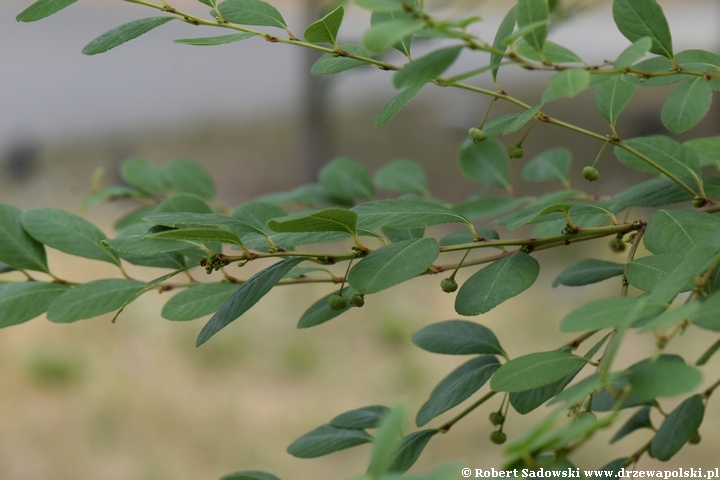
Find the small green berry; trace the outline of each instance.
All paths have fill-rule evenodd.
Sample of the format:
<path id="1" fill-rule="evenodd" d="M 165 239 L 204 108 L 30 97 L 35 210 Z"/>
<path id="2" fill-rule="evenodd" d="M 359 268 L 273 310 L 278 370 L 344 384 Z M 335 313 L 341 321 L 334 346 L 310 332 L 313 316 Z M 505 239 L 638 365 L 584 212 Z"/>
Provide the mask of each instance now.
<path id="1" fill-rule="evenodd" d="M 364 300 L 364 295 L 359 293 L 355 293 L 357 294 L 352 295 L 350 301 L 352 306 L 356 307 L 360 307 L 364 306 L 365 301 Z"/>
<path id="2" fill-rule="evenodd" d="M 700 443 L 702 439 L 698 432 L 696 431 L 692 437 L 690 438 L 688 442 L 691 444 L 695 445 Z"/>
<path id="3" fill-rule="evenodd" d="M 610 241 L 609 245 L 611 249 L 615 252 L 621 252 L 625 250 L 626 246 L 622 239 L 618 238 L 614 238 Z"/>
<path id="4" fill-rule="evenodd" d="M 708 203 L 706 199 L 702 197 L 698 196 L 695 196 L 692 202 L 692 204 L 695 208 L 699 208 L 704 206 Z"/>
<path id="5" fill-rule="evenodd" d="M 490 440 L 494 443 L 500 445 L 505 443 L 507 439 L 507 435 L 500 431 L 495 431 L 490 434 Z"/>
<path id="6" fill-rule="evenodd" d="M 599 178 L 599 171 L 594 167 L 590 166 L 586 166 L 583 170 L 583 175 L 585 179 L 592 182 L 593 181 L 597 181 Z"/>
<path id="7" fill-rule="evenodd" d="M 449 278 L 447 278 L 442 280 L 440 285 L 441 285 L 442 290 L 447 293 L 451 293 L 457 290 L 458 286 L 457 282 Z"/>
<path id="8" fill-rule="evenodd" d="M 486 136 L 482 129 L 476 128 L 471 128 L 468 133 L 469 137 L 476 143 L 480 142 L 486 139 Z"/>
<path id="9" fill-rule="evenodd" d="M 341 295 L 335 294 L 328 297 L 328 303 L 331 309 L 336 310 L 344 310 L 347 306 L 347 299 Z"/>
<path id="10" fill-rule="evenodd" d="M 490 421 L 494 426 L 498 426 L 504 423 L 505 418 L 503 414 L 499 412 L 492 412 L 489 416 Z"/>
<path id="11" fill-rule="evenodd" d="M 508 147 L 508 154 L 510 158 L 522 158 L 524 153 L 524 152 L 521 146 L 517 145 L 512 145 Z"/>

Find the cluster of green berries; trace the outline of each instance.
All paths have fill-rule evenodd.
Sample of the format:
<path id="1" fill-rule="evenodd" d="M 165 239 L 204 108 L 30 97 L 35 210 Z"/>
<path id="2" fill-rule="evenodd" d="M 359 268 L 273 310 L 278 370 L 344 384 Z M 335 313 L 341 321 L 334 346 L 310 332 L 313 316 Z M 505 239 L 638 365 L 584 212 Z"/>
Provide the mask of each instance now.
<path id="1" fill-rule="evenodd" d="M 347 308 L 348 302 L 347 298 L 343 297 L 344 296 L 337 294 L 333 294 L 328 299 L 328 303 L 331 309 L 336 310 L 343 310 Z M 351 296 L 350 300 L 350 304 L 354 307 L 361 307 L 365 304 L 364 298 L 364 294 L 356 293 Z"/>

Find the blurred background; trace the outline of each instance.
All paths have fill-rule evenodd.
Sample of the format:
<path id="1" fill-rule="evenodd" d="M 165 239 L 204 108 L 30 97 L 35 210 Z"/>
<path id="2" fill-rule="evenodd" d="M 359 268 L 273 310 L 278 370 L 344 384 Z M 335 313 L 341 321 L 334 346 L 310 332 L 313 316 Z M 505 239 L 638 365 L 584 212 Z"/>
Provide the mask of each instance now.
<path id="1" fill-rule="evenodd" d="M 236 470 L 263 469 L 286 479 L 342 479 L 365 470 L 370 448 L 363 446 L 315 460 L 296 460 L 284 449 L 299 436 L 347 410 L 373 404 L 393 405 L 405 399 L 415 413 L 436 383 L 463 360 L 424 353 L 411 344 L 410 335 L 424 325 L 456 317 L 451 298 L 439 290 L 439 278 L 423 278 L 371 297 L 365 306 L 312 330 L 296 330 L 297 318 L 313 301 L 333 290 L 327 286 L 304 286 L 278 290 L 199 350 L 193 342 L 205 320 L 175 324 L 159 318 L 165 295 L 149 294 L 130 305 L 114 326 L 107 316 L 69 325 L 55 325 L 42 318 L 0 331 L 0 480 L 181 480 L 214 479 Z M 221 34 L 174 21 L 103 55 L 88 57 L 79 52 L 88 41 L 121 23 L 156 14 L 145 7 L 118 2 L 84 0 L 39 23 L 19 24 L 13 19 L 31 0 L 3 0 L 0 13 L 0 201 L 22 208 L 55 206 L 88 217 L 112 237 L 112 223 L 133 206 L 121 202 L 82 210 L 93 171 L 104 166 L 106 185 L 122 182 L 116 170 L 122 160 L 139 155 L 162 166 L 176 157 L 198 161 L 215 176 L 219 200 L 229 208 L 257 196 L 314 181 L 318 169 L 336 154 L 352 155 L 373 171 L 395 157 L 411 158 L 424 164 L 435 196 L 457 202 L 477 189 L 456 167 L 456 152 L 468 129 L 482 118 L 488 99 L 466 92 L 426 87 L 396 118 L 379 130 L 371 123 L 376 113 L 395 94 L 388 74 L 366 66 L 332 78 L 312 77 L 308 72 L 317 54 L 256 39 L 210 48 L 172 44 L 173 39 Z M 566 312 L 594 297 L 618 294 L 618 280 L 586 288 L 549 287 L 554 276 L 592 249 L 594 257 L 620 260 L 601 241 L 538 254 L 543 269 L 534 288 L 476 320 L 493 329 L 511 356 L 554 348 L 568 340 L 556 327 Z M 560 2 L 565 10 L 577 9 L 570 21 L 555 24 L 549 39 L 573 49 L 589 64 L 615 58 L 629 44 L 613 26 L 609 1 Z M 502 449 L 490 444 L 487 414 L 498 407 L 498 398 L 431 442 L 415 468 L 419 472 L 458 457 L 472 469 L 498 466 Z M 677 51 L 692 48 L 720 51 L 720 3 L 715 0 L 662 0 Z M 525 143 L 525 156 L 513 171 L 517 191 L 533 196 L 544 187 L 520 181 L 519 168 L 539 151 L 562 144 L 574 150 L 573 182 L 585 188 L 580 172 L 598 153 L 597 142 L 539 124 Z M 617 126 L 624 137 L 666 132 L 658 119 L 663 100 L 676 85 L 641 89 Z M 666 467 L 718 467 L 720 401 L 711 399 L 699 446 L 689 446 Z M 604 460 L 629 455 L 650 437 L 642 431 L 607 448 L 611 432 L 604 432 L 573 458 L 581 468 L 598 468 Z M 557 101 L 545 108 L 549 114 L 599 132 L 607 132 L 589 91 L 574 99 Z M 475 30 L 491 41 L 509 2 L 427 1 L 442 16 L 468 7 L 485 19 Z M 117 275 L 113 269 L 51 251 L 51 268 L 70 280 L 83 281 Z M 543 89 L 542 73 L 501 69 L 500 81 L 505 91 L 535 105 Z M 588 188 L 599 194 L 612 194 L 642 177 L 619 167 L 608 150 L 599 165 L 603 179 Z M 297 36 L 322 13 L 321 1 L 274 1 Z M 694 361 L 715 339 L 693 327 L 668 349 Z M 350 6 L 340 36 L 342 43 L 356 43 L 369 22 L 367 13 Z M 654 352 L 652 338 L 631 338 L 618 365 L 631 363 Z M 506 426 L 510 439 L 544 414 L 543 407 L 526 417 L 511 415 Z M 691 136 L 718 135 L 718 103 Z M 452 70 L 463 71 L 488 60 L 481 54 L 464 53 Z M 174 0 L 172 6 L 203 14 L 207 8 L 195 0 Z M 704 368 L 706 385 L 717 379 L 720 357 Z M 130 267 L 131 275 L 150 281 L 158 272 Z M 492 116 L 514 111 L 498 102 Z M 430 425 L 438 425 L 456 413 L 453 409 Z M 662 402 L 668 412 L 680 399 Z M 401 62 L 396 52 L 389 52 L 388 61 Z M 643 458 L 642 469 L 658 465 Z M 419 40 L 416 55 L 429 47 Z M 489 87 L 488 77 L 473 81 Z"/>

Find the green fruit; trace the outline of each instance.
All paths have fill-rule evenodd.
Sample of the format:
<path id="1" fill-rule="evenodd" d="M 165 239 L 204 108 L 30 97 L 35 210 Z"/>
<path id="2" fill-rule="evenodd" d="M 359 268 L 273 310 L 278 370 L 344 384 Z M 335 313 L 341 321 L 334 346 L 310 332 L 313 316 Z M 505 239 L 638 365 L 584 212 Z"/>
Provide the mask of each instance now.
<path id="1" fill-rule="evenodd" d="M 344 310 L 347 306 L 347 299 L 341 295 L 335 294 L 328 297 L 328 303 L 331 309 L 336 310 Z"/>
<path id="2" fill-rule="evenodd" d="M 364 304 L 364 295 L 359 293 L 353 294 L 350 300 L 352 306 L 357 307 L 362 307 Z"/>
<path id="3" fill-rule="evenodd" d="M 486 136 L 482 129 L 476 128 L 471 128 L 468 133 L 470 138 L 476 143 L 480 142 L 486 139 Z"/>
<path id="4" fill-rule="evenodd" d="M 617 238 L 613 238 L 610 242 L 609 244 L 611 249 L 615 252 L 621 252 L 625 250 L 626 246 L 622 239 Z"/>
<path id="5" fill-rule="evenodd" d="M 594 167 L 590 166 L 586 166 L 583 170 L 583 175 L 585 179 L 592 182 L 593 181 L 597 181 L 599 178 L 599 171 Z"/>
<path id="6" fill-rule="evenodd" d="M 489 415 L 489 419 L 491 423 L 495 426 L 498 426 L 504 423 L 505 418 L 503 414 L 499 412 L 493 412 Z"/>
<path id="7" fill-rule="evenodd" d="M 458 286 L 457 282 L 449 278 L 447 278 L 442 280 L 440 285 L 441 285 L 442 290 L 447 293 L 451 293 L 457 290 Z"/>
<path id="8" fill-rule="evenodd" d="M 688 442 L 693 445 L 698 444 L 701 442 L 701 435 L 700 437 L 699 432 L 696 431 L 694 435 L 690 438 Z"/>
<path id="9" fill-rule="evenodd" d="M 512 158 L 522 158 L 524 153 L 524 152 L 521 146 L 517 145 L 512 145 L 508 147 L 508 155 Z"/>
<path id="10" fill-rule="evenodd" d="M 499 445 L 505 443 L 507 439 L 507 435 L 500 431 L 495 431 L 490 434 L 490 440 L 494 443 Z"/>

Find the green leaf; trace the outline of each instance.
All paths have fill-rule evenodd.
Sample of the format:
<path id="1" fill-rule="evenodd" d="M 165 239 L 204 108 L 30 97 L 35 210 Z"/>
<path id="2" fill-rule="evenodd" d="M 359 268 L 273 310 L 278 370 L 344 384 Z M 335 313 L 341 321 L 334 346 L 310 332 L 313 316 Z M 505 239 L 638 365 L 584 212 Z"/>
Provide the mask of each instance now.
<path id="1" fill-rule="evenodd" d="M 414 161 L 400 158 L 392 160 L 376 172 L 374 176 L 374 183 L 378 188 L 405 193 L 413 193 L 421 195 L 429 195 L 425 171 L 421 165 Z"/>
<path id="2" fill-rule="evenodd" d="M 698 156 L 693 150 L 678 142 L 668 137 L 660 135 L 634 138 L 626 141 L 625 144 L 635 149 L 649 158 L 657 164 L 686 182 L 697 184 L 701 183 L 700 166 Z M 644 172 L 659 174 L 658 170 L 633 154 L 617 146 L 614 151 L 616 156 L 620 162 L 633 169 Z"/>
<path id="3" fill-rule="evenodd" d="M 327 75 L 334 74 L 349 70 L 356 67 L 364 66 L 368 66 L 367 62 L 331 53 L 324 53 L 313 65 L 310 72 L 314 75 Z M 340 45 L 340 49 L 353 55 L 371 59 L 371 53 L 363 47 L 359 45 L 348 44 Z"/>
<path id="4" fill-rule="evenodd" d="M 383 12 L 402 11 L 403 7 L 404 0 L 355 0 L 354 3 L 359 6 L 366 9 L 371 10 Z"/>
<path id="5" fill-rule="evenodd" d="M 198 0 L 199 2 L 204 4 L 208 6 L 208 7 L 215 8 L 216 4 L 216 1 L 214 0 Z"/>
<path id="6" fill-rule="evenodd" d="M 213 179 L 205 169 L 196 163 L 187 160 L 177 159 L 170 162 L 164 169 L 164 174 L 171 187 L 180 192 L 184 193 L 193 194 L 206 199 L 212 199 L 215 195 L 215 187 Z"/>
<path id="7" fill-rule="evenodd" d="M 430 396 L 417 413 L 416 422 L 418 427 L 425 425 L 434 418 L 463 402 L 475 393 L 490 379 L 500 366 L 497 358 L 491 355 L 484 355 L 470 360 L 454 370 L 435 387 Z"/>
<path id="8" fill-rule="evenodd" d="M 195 195 L 184 193 L 169 197 L 164 200 L 156 207 L 155 211 L 156 213 L 165 212 L 186 212 L 212 214 L 212 210 L 202 199 Z"/>
<path id="9" fill-rule="evenodd" d="M 523 35 L 524 40 L 539 52 L 543 51 L 544 43 L 548 33 L 547 25 L 549 12 L 548 5 L 546 0 L 519 0 L 516 6 L 517 25 L 521 29 L 537 23 L 544 23 L 544 25 L 534 28 L 529 32 Z"/>
<path id="10" fill-rule="evenodd" d="M 45 272 L 49 272 L 44 246 L 32 237 L 24 230 L 21 222 L 22 212 L 15 207 L 0 202 L 0 261 L 17 269 L 25 269 Z"/>
<path id="11" fill-rule="evenodd" d="M 505 128 L 502 133 L 506 135 L 513 133 L 519 130 L 533 118 L 544 104 L 541 103 L 526 110 L 521 114 L 512 122 L 508 124 Z"/>
<path id="12" fill-rule="evenodd" d="M 701 395 L 693 395 L 684 401 L 673 410 L 665 419 L 653 438 L 650 447 L 650 452 L 654 458 L 662 461 L 666 461 L 673 457 L 685 444 L 689 440 L 694 436 L 701 424 L 704 416 L 705 406 Z"/>
<path id="13" fill-rule="evenodd" d="M 522 168 L 522 178 L 527 181 L 533 182 L 546 181 L 558 181 L 569 187 L 570 181 L 569 177 L 572 160 L 572 155 L 570 151 L 563 147 L 557 147 L 545 151 L 536 156 Z"/>
<path id="14" fill-rule="evenodd" d="M 407 412 L 407 407 L 403 402 L 393 408 L 382 420 L 377 433 L 371 456 L 370 464 L 366 475 L 371 478 L 380 478 L 381 475 L 388 470 L 390 463 L 401 445 Z"/>
<path id="15" fill-rule="evenodd" d="M 424 84 L 438 77 L 450 67 L 455 62 L 463 47 L 457 46 L 438 50 L 412 61 L 396 72 L 393 78 L 393 83 L 396 88 L 400 88 L 420 84 Z"/>
<path id="16" fill-rule="evenodd" d="M 601 114 L 611 125 L 615 125 L 618 117 L 623 110 L 631 101 L 638 87 L 624 81 L 622 76 L 618 75 L 607 81 L 600 84 L 596 92 L 595 102 L 597 107 Z"/>
<path id="17" fill-rule="evenodd" d="M 505 356 L 506 355 L 494 333 L 485 326 L 472 322 L 460 320 L 450 320 L 429 325 L 416 332 L 412 336 L 412 340 L 415 345 L 424 350 L 435 353 L 456 355 L 477 354 L 489 354 Z"/>
<path id="18" fill-rule="evenodd" d="M 105 279 L 82 284 L 66 291 L 55 299 L 49 306 L 47 314 L 48 320 L 57 323 L 69 323 L 84 319 L 96 317 L 117 310 L 130 298 L 143 290 L 144 284 L 133 280 L 123 279 Z"/>
<path id="19" fill-rule="evenodd" d="M 304 33 L 305 40 L 310 43 L 328 43 L 336 46 L 336 38 L 344 16 L 344 6 L 340 5 L 319 20 L 307 27 Z"/>
<path id="20" fill-rule="evenodd" d="M 0 328 L 24 323 L 44 313 L 55 299 L 69 288 L 67 285 L 41 282 L 13 282 L 0 284 Z"/>
<path id="21" fill-rule="evenodd" d="M 652 38 L 648 37 L 642 37 L 637 40 L 629 47 L 622 52 L 614 64 L 615 69 L 623 69 L 631 66 L 643 58 L 644 58 L 652 46 Z"/>
<path id="22" fill-rule="evenodd" d="M 99 229 L 86 220 L 71 213 L 49 208 L 39 208 L 26 211 L 22 217 L 22 223 L 25 230 L 37 240 L 51 247 L 69 254 L 107 262 L 119 265 L 120 261 L 115 253 L 103 247 L 101 243 L 106 237 Z"/>
<path id="23" fill-rule="evenodd" d="M 712 91 L 707 80 L 703 77 L 697 77 L 688 80 L 668 97 L 663 106 L 661 114 L 661 118 L 664 125 L 671 131 L 675 133 L 681 133 L 693 127 L 705 117 L 709 111 L 712 100 Z"/>
<path id="24" fill-rule="evenodd" d="M 560 72 L 554 75 L 550 80 L 548 84 L 549 89 L 557 97 L 573 97 L 585 90 L 590 86 L 590 75 L 587 70 L 580 68 L 571 68 Z"/>
<path id="25" fill-rule="evenodd" d="M 95 192 L 84 201 L 82 207 L 83 209 L 87 209 L 97 204 L 111 201 L 119 199 L 132 198 L 141 198 L 148 195 L 134 188 L 125 186 L 111 186 Z"/>
<path id="26" fill-rule="evenodd" d="M 210 284 L 203 284 L 194 286 L 183 291 L 172 297 L 164 306 L 161 313 L 162 317 L 168 320 L 179 321 L 186 321 L 191 320 L 215 313 L 230 297 L 230 296 L 240 288 L 240 284 L 226 283 L 214 283 Z"/>
<path id="27" fill-rule="evenodd" d="M 401 473 L 405 473 L 417 460 L 427 444 L 432 437 L 440 431 L 436 429 L 430 429 L 415 432 L 403 438 L 399 448 L 392 459 L 388 468 L 389 472 Z"/>
<path id="28" fill-rule="evenodd" d="M 330 307 L 328 303 L 329 297 L 338 293 L 333 292 L 321 298 L 311 305 L 302 315 L 298 323 L 297 328 L 307 328 L 319 325 L 335 318 L 350 309 L 352 305 L 350 301 L 352 296 L 358 292 L 352 287 L 346 286 L 343 290 L 342 296 L 348 300 L 346 307 L 340 310 L 335 310 Z"/>
<path id="29" fill-rule="evenodd" d="M 517 120 L 517 119 L 522 114 L 518 113 L 504 115 L 495 119 L 484 124 L 483 131 L 488 139 L 492 137 L 503 133 L 506 128 Z"/>
<path id="30" fill-rule="evenodd" d="M 683 290 L 687 289 L 689 282 L 694 282 L 697 277 L 703 275 L 706 270 L 711 267 L 716 265 L 720 258 L 717 248 L 713 247 L 704 246 L 695 248 L 688 252 L 676 268 L 671 271 L 661 279 L 657 283 L 650 292 L 648 298 L 654 301 L 669 303 Z"/>
<path id="31" fill-rule="evenodd" d="M 16 16 L 16 21 L 21 22 L 33 22 L 44 18 L 54 14 L 72 4 L 78 0 L 38 0 Z"/>
<path id="32" fill-rule="evenodd" d="M 423 23 L 417 20 L 409 18 L 400 18 L 396 20 L 384 21 L 375 24 L 363 34 L 363 44 L 369 51 L 378 53 L 386 50 L 401 41 L 404 46 L 404 50 L 409 51 L 409 42 L 404 40 L 405 39 L 418 31 L 423 27 Z"/>
<path id="33" fill-rule="evenodd" d="M 154 239 L 174 241 L 183 241 L 193 244 L 197 244 L 205 242 L 213 242 L 226 243 L 243 246 L 243 244 L 237 235 L 233 232 L 217 229 L 187 228 L 166 230 L 160 232 L 146 235 L 147 238 Z"/>
<path id="34" fill-rule="evenodd" d="M 658 397 L 676 396 L 691 391 L 699 385 L 702 379 L 700 372 L 694 367 L 684 363 L 680 357 L 665 355 L 656 360 L 647 359 L 633 365 L 629 370 L 629 379 L 634 392 L 649 400 Z"/>
<path id="35" fill-rule="evenodd" d="M 650 419 L 650 415 L 651 407 L 643 407 L 633 414 L 623 426 L 618 431 L 612 438 L 610 441 L 611 444 L 616 442 L 631 433 L 639 429 L 645 429 L 643 428 L 654 429 Z"/>
<path id="36" fill-rule="evenodd" d="M 596 283 L 623 274 L 625 266 L 622 264 L 589 258 L 586 258 L 572 265 L 564 270 L 553 282 L 553 288 L 561 284 L 567 286 L 581 286 Z"/>
<path id="37" fill-rule="evenodd" d="M 143 235 L 130 235 L 122 237 L 118 237 L 114 239 L 106 239 L 102 241 L 102 245 L 109 247 L 118 252 L 123 254 L 136 255 L 154 255 L 162 253 L 175 252 L 183 251 L 193 247 L 186 242 L 181 240 L 173 241 L 148 238 Z"/>
<path id="38" fill-rule="evenodd" d="M 263 202 L 250 202 L 237 206 L 232 213 L 232 217 L 243 223 L 256 228 L 261 231 L 268 233 L 272 232 L 266 224 L 272 219 L 287 216 L 287 213 L 279 206 Z"/>
<path id="39" fill-rule="evenodd" d="M 274 475 L 265 472 L 259 471 L 240 471 L 242 472 L 237 472 L 226 475 L 220 478 L 220 480 L 281 480 Z"/>
<path id="40" fill-rule="evenodd" d="M 682 260 L 681 255 L 663 254 L 658 255 L 653 255 L 636 259 L 628 264 L 626 275 L 629 284 L 636 288 L 645 291 L 650 291 L 664 275 L 673 270 Z M 688 284 L 687 289 L 689 290 L 693 288 L 694 282 Z"/>
<path id="41" fill-rule="evenodd" d="M 654 254 L 682 254 L 688 252 L 696 247 L 708 244 L 712 240 L 720 227 L 720 219 L 710 213 L 685 210 L 659 210 L 651 216 L 644 238 L 645 247 Z"/>
<path id="42" fill-rule="evenodd" d="M 611 198 L 612 203 L 622 209 L 631 206 L 660 206 L 687 201 L 688 199 L 688 193 L 673 181 L 665 176 L 661 176 L 644 182 L 638 183 Z"/>
<path id="43" fill-rule="evenodd" d="M 148 32 L 153 29 L 162 25 L 174 19 L 176 17 L 165 16 L 167 17 L 152 17 L 133 21 L 122 25 L 111 30 L 96 38 L 83 48 L 82 53 L 86 55 L 93 55 L 105 52 L 135 38 Z"/>
<path id="44" fill-rule="evenodd" d="M 456 297 L 455 306 L 456 312 L 462 315 L 476 315 L 487 312 L 496 306 L 528 289 L 535 281 L 539 273 L 539 263 L 532 257 L 524 253 L 517 252 L 496 261 L 473 274 L 461 287 Z"/>
<path id="45" fill-rule="evenodd" d="M 686 320 L 692 320 L 700 305 L 697 301 L 674 308 L 670 308 L 661 314 L 642 323 L 642 330 L 646 331 L 672 324 L 677 324 Z"/>
<path id="46" fill-rule="evenodd" d="M 162 171 L 153 164 L 146 160 L 141 158 L 131 158 L 123 162 L 120 167 L 120 174 L 125 181 L 133 187 L 150 194 L 165 194 L 167 190 L 167 185 Z"/>
<path id="47" fill-rule="evenodd" d="M 506 43 L 507 38 L 512 35 L 516 21 L 516 8 L 514 5 L 507 13 L 503 19 L 499 27 L 493 42 L 493 48 L 499 50 L 506 51 L 508 47 Z M 501 63 L 504 57 L 496 52 L 492 52 L 490 63 L 493 81 L 497 80 L 497 74 Z"/>
<path id="48" fill-rule="evenodd" d="M 386 104 L 380 112 L 376 116 L 374 120 L 374 124 L 379 127 L 387 123 L 391 119 L 423 88 L 424 84 L 416 84 L 416 85 L 409 87 L 401 92 Z"/>
<path id="49" fill-rule="evenodd" d="M 518 392 L 512 392 L 509 396 L 509 400 L 514 409 L 522 415 L 524 415 L 534 410 L 555 396 L 561 393 L 582 369 L 586 365 L 581 365 L 569 373 L 563 378 L 550 384 L 544 386 Z M 599 341 L 590 349 L 586 353 L 583 358 L 590 360 L 594 357 L 610 336 L 610 333 Z M 564 350 L 569 351 L 569 349 L 564 348 Z"/>
<path id="50" fill-rule="evenodd" d="M 528 202 L 524 199 L 508 197 L 491 197 L 489 198 L 477 198 L 452 206 L 453 211 L 471 221 L 480 220 L 493 217 L 511 210 L 514 210 Z"/>
<path id="51" fill-rule="evenodd" d="M 351 269 L 348 276 L 348 281 L 351 286 L 360 292 L 367 294 L 377 292 L 391 287 L 416 277 L 428 269 L 439 255 L 439 246 L 434 238 L 420 238 L 394 243 L 382 247 L 370 253 Z"/>
<path id="52" fill-rule="evenodd" d="M 356 226 L 358 215 L 354 212 L 349 210 L 333 208 L 329 208 L 315 212 L 311 214 L 298 217 L 297 216 L 283 217 L 278 220 L 270 220 L 268 223 L 269 228 L 276 232 L 286 232 L 290 233 L 307 232 L 343 232 L 352 235 L 356 235 Z"/>
<path id="53" fill-rule="evenodd" d="M 258 0 L 227 0 L 218 6 L 223 17 L 230 22 L 243 25 L 270 26 L 286 29 L 287 25 L 279 11 L 271 5 L 265 2 Z"/>
<path id="54" fill-rule="evenodd" d="M 601 329 L 615 327 L 625 324 L 631 315 L 639 320 L 658 313 L 663 308 L 662 304 L 655 303 L 641 304 L 639 299 L 634 297 L 610 297 L 589 302 L 575 309 L 563 318 L 560 325 L 560 330 L 564 332 L 574 332 Z M 642 309 L 637 312 L 636 308 Z"/>
<path id="55" fill-rule="evenodd" d="M 548 61 L 554 64 L 569 63 L 582 63 L 582 60 L 575 53 L 564 47 L 555 43 L 548 41 L 544 41 L 542 54 L 531 45 L 522 40 L 515 45 L 515 51 L 520 55 L 526 58 L 539 62 Z"/>
<path id="56" fill-rule="evenodd" d="M 469 224 L 470 222 L 462 216 L 441 205 L 420 199 L 412 198 L 401 198 L 397 199 L 380 200 L 361 204 L 354 207 L 350 210 L 358 215 L 358 228 L 372 230 L 385 226 L 404 229 L 421 228 L 447 223 L 462 223 Z"/>
<path id="57" fill-rule="evenodd" d="M 375 193 L 371 177 L 364 165 L 356 160 L 348 157 L 336 157 L 320 170 L 319 177 L 320 184 L 329 192 L 336 197 L 351 201 L 357 199 L 366 199 L 373 198 Z"/>
<path id="58" fill-rule="evenodd" d="M 196 341 L 196 346 L 200 346 L 222 329 L 238 318 L 253 306 L 274 287 L 276 283 L 293 268 L 304 260 L 301 258 L 290 258 L 277 263 L 259 272 L 244 283 L 219 309 L 202 329 Z"/>
<path id="59" fill-rule="evenodd" d="M 509 163 L 505 148 L 498 142 L 494 140 L 488 139 L 482 142 L 475 143 L 468 141 L 462 146 L 459 155 L 459 160 L 461 168 L 464 174 L 471 179 L 479 183 L 502 187 L 506 189 L 510 189 L 509 172 Z"/>
<path id="60" fill-rule="evenodd" d="M 716 292 L 706 299 L 702 304 L 700 309 L 693 319 L 693 323 L 707 329 L 715 331 L 720 331 L 720 292 Z"/>
<path id="61" fill-rule="evenodd" d="M 709 166 L 720 167 L 720 136 L 713 136 L 715 137 L 697 138 L 684 142 L 684 145 L 690 148 L 699 155 L 701 167 Z"/>
<path id="62" fill-rule="evenodd" d="M 401 229 L 386 226 L 381 228 L 382 233 L 393 243 L 412 239 L 423 238 L 425 233 L 425 228 Z M 473 236 L 470 234 L 471 238 Z"/>
<path id="63" fill-rule="evenodd" d="M 144 220 L 155 224 L 173 228 L 186 228 L 189 226 L 196 227 L 200 226 L 207 227 L 216 227 L 224 230 L 228 230 L 237 236 L 241 236 L 250 233 L 254 233 L 263 235 L 267 226 L 263 224 L 263 229 L 241 222 L 235 218 L 221 215 L 187 212 L 162 212 L 145 216 Z"/>
<path id="64" fill-rule="evenodd" d="M 564 351 L 552 351 L 528 354 L 514 359 L 501 366 L 493 376 L 491 380 L 491 388 L 496 391 L 517 392 L 548 385 L 563 378 L 571 372 L 586 364 L 588 360 Z"/>
<path id="65" fill-rule="evenodd" d="M 142 219 L 149 214 L 155 212 L 155 207 L 140 207 L 121 217 L 113 224 L 113 228 L 119 231 L 124 230 L 129 227 L 140 225 L 147 227 Z"/>
<path id="66" fill-rule="evenodd" d="M 673 57 L 672 39 L 667 21 L 661 7 L 656 0 L 614 0 L 612 8 L 614 20 L 620 32 L 632 43 L 644 37 L 650 37 L 653 43 L 650 52 L 670 58 Z"/>
<path id="67" fill-rule="evenodd" d="M 368 434 L 363 429 L 349 429 L 341 428 L 330 425 L 323 425 L 295 440 L 287 449 L 288 453 L 298 458 L 315 458 L 341 450 L 364 444 L 373 441 L 373 437 Z"/>
<path id="68" fill-rule="evenodd" d="M 380 425 L 381 421 L 390 411 L 389 407 L 378 405 L 374 405 L 349 411 L 335 417 L 330 421 L 330 425 L 341 428 L 356 429 L 376 428 Z"/>

